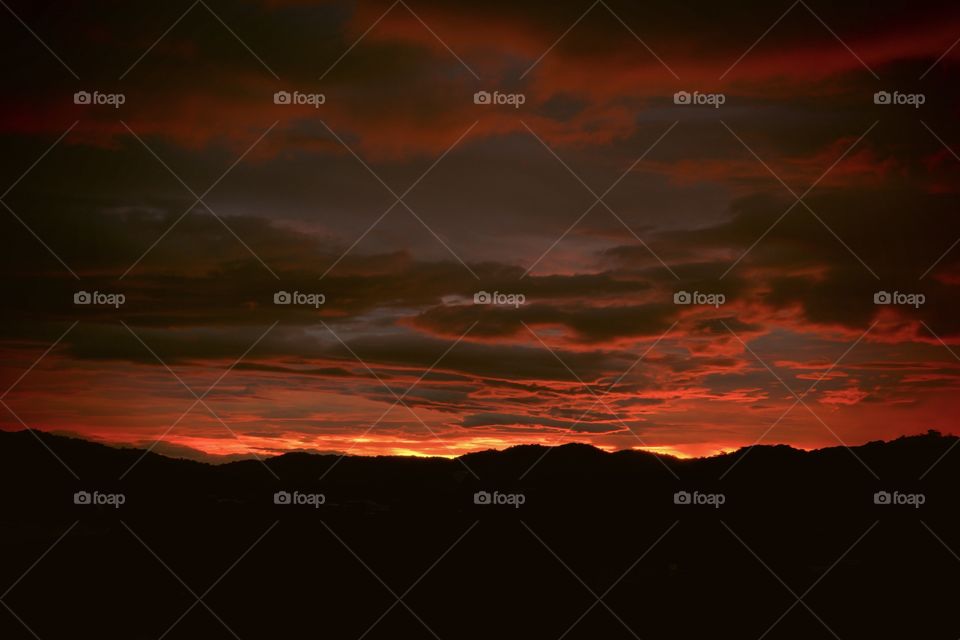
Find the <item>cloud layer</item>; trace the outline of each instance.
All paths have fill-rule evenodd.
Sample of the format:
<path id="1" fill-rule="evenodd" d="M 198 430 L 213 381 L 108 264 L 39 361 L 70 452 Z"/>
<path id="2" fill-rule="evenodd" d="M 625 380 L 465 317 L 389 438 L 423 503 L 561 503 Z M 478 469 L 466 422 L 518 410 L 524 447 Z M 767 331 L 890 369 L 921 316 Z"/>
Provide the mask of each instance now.
<path id="1" fill-rule="evenodd" d="M 5 428 L 33 427 L 79 433 L 114 442 L 150 442 L 222 455 L 266 454 L 292 449 L 445 455 L 518 443 L 581 440 L 609 448 L 651 447 L 693 456 L 767 440 L 807 447 L 858 442 L 935 429 L 950 432 L 957 388 L 959 249 L 956 73 L 960 16 L 945 2 L 880 13 L 857 3 L 834 7 L 797 4 L 788 12 L 756 2 L 697 10 L 608 3 L 547 5 L 416 3 L 390 5 L 276 1 L 196 5 L 165 35 L 183 9 L 98 3 L 50 11 L 38 5 L 11 6 L 60 59 L 13 19 L 6 22 L 8 98 L 0 109 L 6 211 L 0 212 L 3 365 Z M 74 104 L 77 91 L 124 94 L 123 106 Z M 74 304 L 80 291 L 124 294 L 122 306 Z M 474 103 L 477 90 L 524 95 L 523 105 Z M 724 95 L 722 106 L 676 104 L 675 92 Z M 275 104 L 277 91 L 324 96 L 320 106 Z M 923 105 L 885 104 L 875 93 L 923 97 Z M 274 304 L 279 291 L 304 294 L 292 304 Z M 322 306 L 302 302 L 322 293 Z"/>

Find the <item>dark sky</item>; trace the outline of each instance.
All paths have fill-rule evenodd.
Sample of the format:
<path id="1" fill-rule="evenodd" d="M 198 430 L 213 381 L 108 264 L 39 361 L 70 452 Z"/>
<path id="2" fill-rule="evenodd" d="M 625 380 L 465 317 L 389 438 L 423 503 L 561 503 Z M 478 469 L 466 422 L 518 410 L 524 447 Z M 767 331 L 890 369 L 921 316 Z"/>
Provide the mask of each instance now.
<path id="1" fill-rule="evenodd" d="M 581 441 L 612 449 L 640 447 L 687 455 L 707 454 L 763 440 L 805 447 L 851 444 L 934 429 L 955 431 L 960 343 L 959 125 L 960 12 L 953 3 L 775 3 L 369 2 L 10 2 L 0 14 L 4 95 L 0 110 L 2 320 L 2 428 L 34 427 L 120 443 L 165 442 L 158 450 L 244 455 L 296 449 L 445 455 L 518 443 Z M 73 303 L 78 291 L 124 295 L 123 305 Z M 323 305 L 273 303 L 280 291 L 324 295 Z M 277 91 L 299 99 L 323 104 L 276 104 Z M 476 104 L 475 92 L 489 92 L 503 104 Z M 491 304 L 474 304 L 480 291 L 502 294 Z M 875 304 L 877 292 L 890 292 L 893 304 Z M 98 104 L 75 104 L 82 91 Z"/>

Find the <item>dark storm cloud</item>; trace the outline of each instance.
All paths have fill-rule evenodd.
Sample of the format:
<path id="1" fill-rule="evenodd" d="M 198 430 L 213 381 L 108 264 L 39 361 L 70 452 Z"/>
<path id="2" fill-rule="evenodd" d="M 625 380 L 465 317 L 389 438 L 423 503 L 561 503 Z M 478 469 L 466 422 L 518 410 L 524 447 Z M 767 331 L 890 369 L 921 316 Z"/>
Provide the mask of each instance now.
<path id="1" fill-rule="evenodd" d="M 835 190 L 812 196 L 807 201 L 826 226 L 800 204 L 735 268 L 768 280 L 769 289 L 761 298 L 776 310 L 797 306 L 805 310 L 805 319 L 816 324 L 839 324 L 862 328 L 879 310 L 872 302 L 873 293 L 879 290 L 926 293 L 927 303 L 916 315 L 952 334 L 957 331 L 956 285 L 952 281 L 960 264 L 960 255 L 950 252 L 926 277 L 921 278 L 949 247 L 947 239 L 960 237 L 960 224 L 955 216 L 956 198 L 946 194 L 930 194 L 912 190 L 849 191 Z M 789 201 L 776 203 L 756 201 L 744 202 L 730 224 L 697 233 L 697 242 L 704 246 L 749 246 L 750 238 L 758 238 L 789 205 Z M 878 277 L 874 277 L 858 260 L 863 260 Z M 856 256 L 842 245 L 846 243 Z"/>
<path id="2" fill-rule="evenodd" d="M 468 428 L 528 426 L 533 427 L 550 427 L 561 430 L 583 433 L 605 433 L 622 431 L 623 427 L 617 423 L 610 423 L 606 424 L 594 422 L 570 420 L 562 420 L 540 416 L 491 413 L 466 415 L 459 425 Z"/>
<path id="3" fill-rule="evenodd" d="M 617 2 L 597 6 L 521 80 L 521 76 L 589 6 L 581 3 L 409 3 L 431 30 L 399 4 L 322 79 L 324 73 L 392 4 L 284 1 L 207 2 L 243 43 L 200 4 L 148 52 L 186 5 L 12 3 L 12 7 L 83 78 L 77 81 L 12 17 L 0 25 L 11 55 L 2 56 L 7 100 L 0 110 L 2 184 L 10 185 L 77 119 L 80 123 L 3 198 L 30 229 L 0 210 L 0 291 L 7 310 L 0 322 L 11 381 L 74 320 L 81 321 L 37 371 L 37 420 L 83 418 L 83 389 L 158 410 L 186 394 L 119 320 L 189 379 L 229 366 L 274 322 L 279 322 L 212 397 L 230 411 L 250 438 L 341 436 L 316 445 L 336 449 L 347 431 L 371 426 L 367 414 L 392 403 L 473 324 L 473 329 L 406 398 L 445 433 L 513 437 L 545 427 L 613 436 L 624 431 L 611 409 L 639 428 L 742 439 L 789 395 L 744 350 L 740 338 L 804 382 L 821 372 L 874 320 L 883 320 L 859 348 L 875 366 L 831 375 L 814 397 L 835 411 L 860 403 L 930 403 L 912 416 L 937 416 L 936 395 L 955 386 L 950 365 L 916 367 L 927 358 L 950 357 L 920 320 L 952 343 L 960 333 L 956 303 L 960 252 L 949 252 L 921 279 L 958 237 L 956 160 L 945 145 L 960 140 L 956 119 L 955 52 L 919 79 L 955 39 L 960 19 L 945 1 L 883 9 L 865 2 L 808 5 L 881 77 L 877 79 L 800 4 L 721 81 L 719 77 L 787 8 L 751 1 L 699 6 Z M 723 90 L 729 101 L 722 110 L 682 109 L 671 102 L 678 89 Z M 78 89 L 125 92 L 129 101 L 119 110 L 74 106 L 70 97 Z M 921 111 L 873 105 L 874 90 L 924 91 L 929 100 Z M 800 194 L 831 168 L 806 200 L 824 224 L 799 204 L 721 280 L 721 276 L 793 203 L 778 177 Z M 486 109 L 471 102 L 476 89 L 525 92 L 524 109 Z M 280 89 L 324 92 L 328 101 L 319 109 L 274 106 L 271 94 Z M 123 291 L 128 301 L 120 310 L 72 305 L 75 290 Z M 928 302 L 919 309 L 873 305 L 875 290 L 923 291 Z M 275 291 L 323 292 L 327 302 L 320 308 L 273 305 Z M 528 304 L 512 308 L 471 304 L 476 290 L 523 293 Z M 677 290 L 724 293 L 722 308 L 673 305 Z M 405 449 L 420 427 L 407 416 L 387 420 Z M 682 79 L 675 79 L 617 18 L 636 31 Z M 231 169 L 204 199 L 218 220 L 178 180 L 200 193 Z M 223 430 L 202 422 L 193 433 L 224 441 Z M 572 424 L 595 402 L 591 392 L 611 394 L 575 428 Z M 331 328 L 390 388 L 385 388 L 326 328 Z M 374 221 L 429 169 L 399 205 L 371 229 Z M 74 280 L 32 232 L 78 274 Z M 847 149 L 876 120 L 882 121 L 846 156 Z M 143 427 L 143 417 L 134 412 L 117 418 Z M 677 120 L 677 126 L 646 156 L 647 149 Z M 601 204 L 594 199 L 625 172 Z"/>
<path id="4" fill-rule="evenodd" d="M 569 305 L 530 304 L 516 309 L 505 307 L 477 307 L 472 305 L 442 306 L 433 307 L 412 320 L 411 324 L 418 328 L 444 335 L 457 335 L 474 321 L 479 322 L 476 335 L 484 337 L 516 336 L 525 337 L 527 330 L 522 323 L 533 325 L 563 326 L 570 329 L 576 336 L 577 340 L 585 344 L 602 343 L 616 338 L 631 337 L 655 337 L 667 330 L 678 312 L 675 305 L 662 303 L 640 305 L 598 306 L 573 303 Z"/>

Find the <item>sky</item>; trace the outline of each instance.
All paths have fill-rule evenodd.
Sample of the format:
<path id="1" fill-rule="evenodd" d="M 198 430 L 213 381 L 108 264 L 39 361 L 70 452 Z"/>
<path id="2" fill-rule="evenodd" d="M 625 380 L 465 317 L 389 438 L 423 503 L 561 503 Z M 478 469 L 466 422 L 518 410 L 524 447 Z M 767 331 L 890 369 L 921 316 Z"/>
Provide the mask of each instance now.
<path id="1" fill-rule="evenodd" d="M 960 365 L 959 127 L 960 11 L 949 2 L 907 3 L 880 11 L 869 2 L 630 3 L 617 1 L 536 3 L 236 1 L 200 0 L 194 3 L 10 2 L 0 14 L 4 99 L 0 107 L 0 292 L 0 429 L 32 428 L 193 457 L 270 455 L 292 450 L 446 456 L 516 444 L 586 442 L 608 450 L 644 449 L 686 456 L 709 455 L 760 442 L 807 448 L 857 444 L 935 429 L 955 434 Z"/>

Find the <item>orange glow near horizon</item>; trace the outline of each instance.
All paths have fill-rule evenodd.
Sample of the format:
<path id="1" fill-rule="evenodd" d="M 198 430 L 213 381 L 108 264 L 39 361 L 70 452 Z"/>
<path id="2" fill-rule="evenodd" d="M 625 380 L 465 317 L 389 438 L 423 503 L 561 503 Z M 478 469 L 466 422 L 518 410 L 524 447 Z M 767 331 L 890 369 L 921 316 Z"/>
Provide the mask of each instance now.
<path id="1" fill-rule="evenodd" d="M 177 27 L 144 54 L 137 37 L 109 37 L 90 12 L 32 10 L 52 43 L 98 33 L 98 59 L 137 60 L 122 85 L 130 97 L 121 110 L 75 101 L 38 58 L 10 70 L 0 111 L 10 212 L 0 212 L 5 310 L 0 348 L 0 430 L 34 429 L 198 459 L 276 455 L 292 451 L 445 457 L 521 445 L 589 444 L 604 451 L 639 450 L 686 458 L 710 456 L 758 443 L 812 449 L 956 430 L 960 395 L 960 231 L 955 82 L 960 56 L 960 13 L 943 4 L 867 13 L 833 2 L 844 45 L 798 8 L 768 33 L 765 12 L 745 11 L 733 29 L 718 29 L 712 14 L 666 4 L 656 16 L 626 2 L 618 20 L 598 8 L 564 29 L 525 2 L 465 7 L 426 2 L 421 17 L 374 3 L 334 3 L 319 10 L 300 0 L 276 0 L 236 9 L 274 39 L 246 50 Z M 321 105 L 275 103 L 280 78 L 320 78 L 319 60 L 303 51 L 332 56 Z M 922 106 L 877 100 L 879 77 L 886 90 L 929 92 Z M 524 95 L 509 105 L 474 100 L 477 90 Z M 80 292 L 122 292 L 124 304 L 84 302 Z M 248 54 L 262 45 L 277 64 L 277 75 Z M 678 99 L 710 91 L 724 95 L 711 106 Z M 190 197 L 205 186 L 220 216 Z M 652 31 L 649 51 L 627 23 Z"/>

